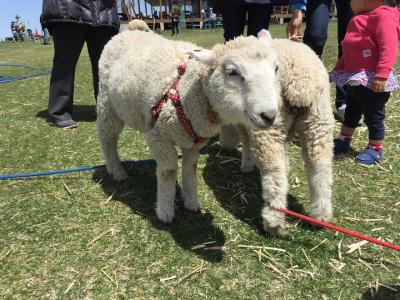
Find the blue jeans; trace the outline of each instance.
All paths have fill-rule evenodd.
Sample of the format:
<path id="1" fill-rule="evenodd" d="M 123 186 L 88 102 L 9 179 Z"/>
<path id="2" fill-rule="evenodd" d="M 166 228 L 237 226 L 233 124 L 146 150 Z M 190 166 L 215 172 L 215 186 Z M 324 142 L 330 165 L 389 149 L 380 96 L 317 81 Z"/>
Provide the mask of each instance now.
<path id="1" fill-rule="evenodd" d="M 331 0 L 309 0 L 307 4 L 306 21 L 306 27 L 304 35 L 304 43 L 314 50 L 315 53 L 319 56 L 321 56 L 323 51 L 324 46 L 327 39 L 327 31 L 330 14 Z"/>
<path id="2" fill-rule="evenodd" d="M 364 115 L 364 121 L 367 126 L 370 140 L 383 140 L 385 136 L 384 120 L 385 118 L 385 105 L 390 96 L 390 92 L 384 92 L 376 93 L 370 89 L 361 85 L 359 86 L 347 86 L 345 87 L 347 94 L 347 105 L 346 107 L 343 125 L 350 128 L 356 128 L 361 120 L 362 115 Z"/>
<path id="3" fill-rule="evenodd" d="M 307 18 L 306 27 L 304 35 L 304 42 L 313 49 L 316 54 L 321 57 L 325 43 L 327 39 L 327 31 L 330 14 L 331 0 L 308 0 L 306 16 Z M 337 9 L 337 18 L 338 28 L 337 32 L 338 40 L 338 59 L 342 54 L 341 42 L 345 35 L 348 24 L 353 15 L 350 5 L 350 0 L 340 0 L 335 2 Z M 336 88 L 336 99 L 335 103 L 336 109 L 346 103 L 346 95 L 340 88 Z"/>

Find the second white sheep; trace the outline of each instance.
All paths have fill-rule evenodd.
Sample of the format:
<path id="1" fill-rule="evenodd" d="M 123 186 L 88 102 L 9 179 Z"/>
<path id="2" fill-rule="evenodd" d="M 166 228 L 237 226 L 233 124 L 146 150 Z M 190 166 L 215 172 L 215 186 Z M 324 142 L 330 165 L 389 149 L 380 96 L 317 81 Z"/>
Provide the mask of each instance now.
<path id="1" fill-rule="evenodd" d="M 278 55 L 279 77 L 282 101 L 274 125 L 264 131 L 255 131 L 245 126 L 238 126 L 234 128 L 224 127 L 220 136 L 221 145 L 228 148 L 234 147 L 238 142 L 237 130 L 240 134 L 242 141 L 242 155 L 241 168 L 242 172 L 250 172 L 256 164 L 260 172 L 262 190 L 265 206 L 262 211 L 263 225 L 265 230 L 272 234 L 279 234 L 284 226 L 285 215 L 276 209 L 287 207 L 288 182 L 288 161 L 286 149 L 287 143 L 295 133 L 300 141 L 304 163 L 307 174 L 310 196 L 311 216 L 320 220 L 327 221 L 331 220 L 332 214 L 331 198 L 332 194 L 332 176 L 333 138 L 334 122 L 330 99 L 330 87 L 327 72 L 322 62 L 310 48 L 303 44 L 281 39 L 273 39 L 272 44 Z M 264 80 L 267 85 L 268 80 Z"/>

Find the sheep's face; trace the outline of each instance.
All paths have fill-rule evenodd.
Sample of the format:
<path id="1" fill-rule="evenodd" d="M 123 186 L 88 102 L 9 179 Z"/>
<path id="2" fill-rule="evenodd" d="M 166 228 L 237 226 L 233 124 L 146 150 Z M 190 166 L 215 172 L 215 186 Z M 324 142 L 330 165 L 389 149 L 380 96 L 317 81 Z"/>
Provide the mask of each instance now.
<path id="1" fill-rule="evenodd" d="M 262 34 L 266 32 L 267 36 L 262 36 L 257 39 L 253 37 L 241 37 L 218 47 L 213 49 L 215 62 L 212 68 L 212 72 L 208 80 L 205 84 L 208 98 L 212 107 L 218 114 L 223 123 L 232 124 L 236 124 L 241 123 L 247 126 L 257 129 L 267 128 L 273 124 L 278 112 L 278 106 L 280 99 L 280 90 L 278 82 L 278 75 L 277 56 L 271 47 L 270 36 L 265 30 Z"/>

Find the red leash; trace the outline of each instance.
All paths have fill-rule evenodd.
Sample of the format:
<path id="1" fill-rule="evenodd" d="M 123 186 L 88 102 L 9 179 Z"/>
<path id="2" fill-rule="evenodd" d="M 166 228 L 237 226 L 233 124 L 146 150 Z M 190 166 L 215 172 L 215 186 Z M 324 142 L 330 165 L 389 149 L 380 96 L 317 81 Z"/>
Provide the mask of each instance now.
<path id="1" fill-rule="evenodd" d="M 303 220 L 322 226 L 330 229 L 336 231 L 340 232 L 349 236 L 351 236 L 364 240 L 389 248 L 393 249 L 400 252 L 400 246 L 398 246 L 394 244 L 376 239 L 372 237 L 364 235 L 360 233 L 353 231 L 337 226 L 328 223 L 309 217 L 303 215 L 289 210 L 285 208 L 276 208 L 276 210 Z"/>

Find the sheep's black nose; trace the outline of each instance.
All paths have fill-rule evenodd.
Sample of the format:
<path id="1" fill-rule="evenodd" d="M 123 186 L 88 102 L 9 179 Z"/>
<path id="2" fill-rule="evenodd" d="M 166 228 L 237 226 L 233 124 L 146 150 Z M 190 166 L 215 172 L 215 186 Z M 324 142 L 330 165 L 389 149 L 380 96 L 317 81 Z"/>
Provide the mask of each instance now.
<path id="1" fill-rule="evenodd" d="M 265 113 L 261 113 L 260 116 L 262 120 L 266 123 L 270 125 L 272 125 L 275 120 L 276 116 L 274 113 L 274 115 L 270 115 Z"/>

